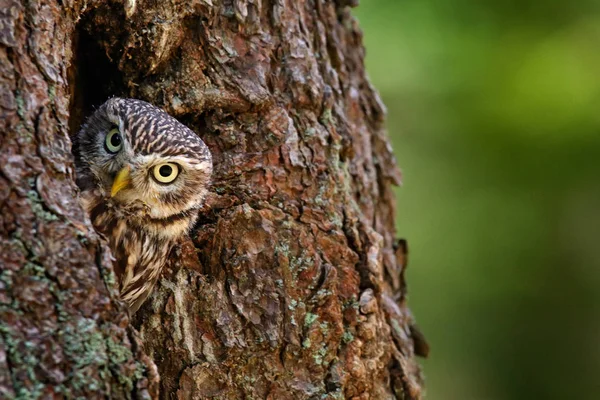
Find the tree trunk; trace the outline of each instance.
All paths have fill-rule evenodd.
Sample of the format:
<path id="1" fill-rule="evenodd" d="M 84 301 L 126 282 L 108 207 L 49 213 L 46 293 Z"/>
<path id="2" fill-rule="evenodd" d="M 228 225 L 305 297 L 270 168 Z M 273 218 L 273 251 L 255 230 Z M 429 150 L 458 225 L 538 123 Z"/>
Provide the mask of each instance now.
<path id="1" fill-rule="evenodd" d="M 0 28 L 2 135 L 0 159 L 0 263 L 0 398 L 74 397 L 97 398 L 107 397 L 324 399 L 329 398 L 420 399 L 422 379 L 414 356 L 428 351 L 405 304 L 405 243 L 394 238 L 394 201 L 391 185 L 401 181 L 383 126 L 385 108 L 366 77 L 360 31 L 348 8 L 352 0 L 227 0 L 115 1 L 0 0 Z M 174 252 L 155 292 L 130 322 L 115 294 L 109 252 L 93 233 L 77 201 L 68 131 L 76 132 L 85 115 L 112 95 L 144 99 L 166 110 L 200 135 L 212 151 L 215 169 L 211 194 L 190 239 Z"/>

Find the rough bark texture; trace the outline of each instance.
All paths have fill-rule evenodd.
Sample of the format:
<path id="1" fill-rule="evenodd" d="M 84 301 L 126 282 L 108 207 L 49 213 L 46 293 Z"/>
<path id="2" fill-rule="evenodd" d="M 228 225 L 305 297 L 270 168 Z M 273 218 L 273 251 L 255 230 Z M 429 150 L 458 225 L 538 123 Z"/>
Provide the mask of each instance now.
<path id="1" fill-rule="evenodd" d="M 123 306 L 114 301 L 114 290 L 108 289 L 111 278 L 110 257 L 86 222 L 76 196 L 68 131 L 69 121 L 69 85 L 67 74 L 75 28 L 75 15 L 80 13 L 80 5 L 62 6 L 55 2 L 20 2 L 0 0 L 0 154 L 0 399 L 66 398 L 129 397 L 149 398 L 156 391 L 154 365 L 144 354 Z"/>
<path id="2" fill-rule="evenodd" d="M 132 321 L 160 376 L 160 398 L 313 398 L 416 399 L 421 397 L 421 378 L 414 354 L 426 352 L 405 301 L 405 244 L 394 237 L 394 202 L 391 186 L 401 180 L 383 128 L 384 107 L 365 75 L 360 31 L 348 8 L 352 1 L 232 0 L 22 1 L 0 0 L 0 97 L 2 136 L 0 159 L 0 263 L 0 397 L 128 397 L 156 395 L 157 384 L 152 362 L 141 352 L 137 334 L 113 294 L 108 254 L 88 226 L 76 199 L 68 132 L 77 129 L 84 115 L 111 95 L 140 98 L 162 107 L 200 135 L 212 151 L 216 169 L 210 199 L 190 240 L 174 252 L 156 291 Z"/>

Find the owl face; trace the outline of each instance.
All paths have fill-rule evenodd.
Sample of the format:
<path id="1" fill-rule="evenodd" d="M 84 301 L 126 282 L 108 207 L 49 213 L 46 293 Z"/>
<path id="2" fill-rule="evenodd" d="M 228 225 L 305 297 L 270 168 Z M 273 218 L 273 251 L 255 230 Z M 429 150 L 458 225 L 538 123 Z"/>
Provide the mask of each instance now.
<path id="1" fill-rule="evenodd" d="M 196 210 L 201 204 L 206 193 L 212 171 L 211 155 L 203 141 L 192 131 L 162 110 L 143 101 L 128 99 L 112 98 L 102 105 L 88 120 L 74 139 L 74 152 L 77 169 L 78 183 L 83 192 L 89 190 L 119 205 L 143 204 L 149 218 L 164 219 L 184 212 Z"/>

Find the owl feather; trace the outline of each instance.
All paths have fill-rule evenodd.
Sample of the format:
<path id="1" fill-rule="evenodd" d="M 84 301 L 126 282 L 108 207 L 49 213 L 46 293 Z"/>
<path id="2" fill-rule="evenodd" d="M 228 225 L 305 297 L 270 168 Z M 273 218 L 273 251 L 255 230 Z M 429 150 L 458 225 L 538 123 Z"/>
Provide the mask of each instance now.
<path id="1" fill-rule="evenodd" d="M 73 147 L 78 185 L 80 189 L 82 202 L 96 231 L 107 240 L 114 257 L 114 267 L 122 300 L 127 303 L 131 312 L 136 312 L 150 294 L 158 279 L 171 250 L 191 229 L 206 195 L 212 172 L 211 153 L 205 144 L 194 132 L 162 110 L 148 103 L 133 99 L 111 98 L 92 114 L 73 139 Z"/>

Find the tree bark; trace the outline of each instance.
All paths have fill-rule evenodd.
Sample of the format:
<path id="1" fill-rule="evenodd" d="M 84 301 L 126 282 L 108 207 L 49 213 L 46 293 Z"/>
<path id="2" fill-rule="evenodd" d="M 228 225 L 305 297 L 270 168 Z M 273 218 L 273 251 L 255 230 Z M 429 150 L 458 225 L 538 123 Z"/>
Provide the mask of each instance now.
<path id="1" fill-rule="evenodd" d="M 0 146 L 0 263 L 0 398 L 121 398 L 144 397 L 177 398 L 420 399 L 422 383 L 415 355 L 428 352 L 406 304 L 406 245 L 395 238 L 393 185 L 401 179 L 383 127 L 385 108 L 365 75 L 361 33 L 349 10 L 352 1 L 232 0 L 136 0 L 114 1 L 0 0 L 0 76 L 3 137 Z M 77 201 L 69 139 L 88 113 L 112 95 L 144 99 L 166 110 L 200 135 L 212 151 L 215 168 L 211 194 L 190 239 L 174 252 L 155 292 L 131 321 L 116 298 L 108 248 L 94 235 Z"/>
<path id="2" fill-rule="evenodd" d="M 81 11 L 81 4 L 61 5 L 55 1 L 25 2 L 0 0 L 0 130 L 2 134 L 0 145 L 0 399 L 71 398 L 148 398 L 157 393 L 157 379 L 154 365 L 143 352 L 137 334 L 130 326 L 125 308 L 115 301 L 115 292 L 111 285 L 110 254 L 101 244 L 84 217 L 76 196 L 69 136 L 69 82 L 67 78 L 76 18 Z"/>

